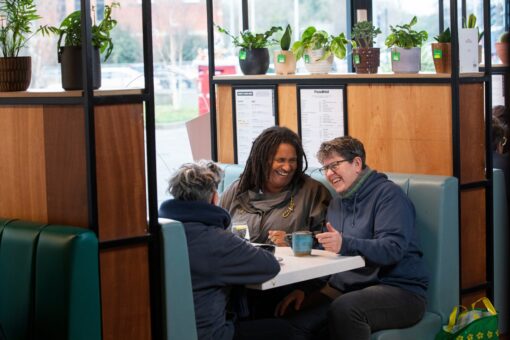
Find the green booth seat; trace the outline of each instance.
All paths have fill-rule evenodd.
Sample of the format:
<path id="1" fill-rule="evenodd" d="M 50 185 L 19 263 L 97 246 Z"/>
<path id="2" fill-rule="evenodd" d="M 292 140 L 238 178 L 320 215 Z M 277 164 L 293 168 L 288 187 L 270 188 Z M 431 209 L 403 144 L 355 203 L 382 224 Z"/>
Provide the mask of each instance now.
<path id="1" fill-rule="evenodd" d="M 510 329 L 510 312 L 509 307 L 510 297 L 508 287 L 510 279 L 510 270 L 508 262 L 510 255 L 508 244 L 509 236 L 508 206 L 507 204 L 508 194 L 506 191 L 504 172 L 500 169 L 493 169 L 493 200 L 494 232 L 493 236 L 494 244 L 493 250 L 494 262 L 494 305 L 499 315 L 499 328 L 500 334 L 507 334 Z"/>
<path id="2" fill-rule="evenodd" d="M 197 340 L 197 335 L 193 296 L 187 242 L 183 224 L 181 222 L 165 219 L 160 219 L 160 223 L 166 222 L 161 226 L 163 279 L 163 299 L 164 325 L 165 339 L 172 340 Z"/>
<path id="3" fill-rule="evenodd" d="M 23 340 L 27 339 L 78 340 L 90 340 L 101 339 L 101 316 L 99 287 L 98 242 L 94 233 L 89 230 L 82 228 L 41 224 L 15 220 L 4 224 L 0 245 L 0 323 L 7 339 Z"/>

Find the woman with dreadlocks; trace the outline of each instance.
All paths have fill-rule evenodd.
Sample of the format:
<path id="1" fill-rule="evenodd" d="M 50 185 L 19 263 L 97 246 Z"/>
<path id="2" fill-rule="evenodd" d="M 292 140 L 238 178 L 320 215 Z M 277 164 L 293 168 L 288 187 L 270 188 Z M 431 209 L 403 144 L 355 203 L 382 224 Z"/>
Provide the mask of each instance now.
<path id="1" fill-rule="evenodd" d="M 254 141 L 243 173 L 222 195 L 220 205 L 230 213 L 233 221 L 238 220 L 245 221 L 249 228 L 250 241 L 260 243 L 272 242 L 278 246 L 286 245 L 285 234 L 300 230 L 307 230 L 312 231 L 321 230 L 331 196 L 328 190 L 320 183 L 304 173 L 308 165 L 300 139 L 297 134 L 287 128 L 274 126 L 264 130 Z"/>

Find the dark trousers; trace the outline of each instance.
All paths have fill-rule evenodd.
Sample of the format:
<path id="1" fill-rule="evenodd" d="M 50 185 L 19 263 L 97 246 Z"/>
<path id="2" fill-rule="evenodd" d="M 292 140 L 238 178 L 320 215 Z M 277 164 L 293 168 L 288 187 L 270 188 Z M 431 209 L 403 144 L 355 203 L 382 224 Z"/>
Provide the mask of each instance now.
<path id="1" fill-rule="evenodd" d="M 279 319 L 273 318 L 271 319 L 249 320 L 241 321 L 235 325 L 235 331 L 234 340 L 295 340 L 293 327 L 285 319 Z"/>
<path id="2" fill-rule="evenodd" d="M 400 288 L 386 285 L 377 285 L 344 294 L 334 300 L 322 299 L 321 303 L 311 306 L 288 318 L 294 329 L 295 339 L 318 339 L 351 340 L 368 340 L 373 332 L 385 329 L 403 328 L 411 326 L 420 321 L 426 311 L 426 301 L 421 297 Z"/>

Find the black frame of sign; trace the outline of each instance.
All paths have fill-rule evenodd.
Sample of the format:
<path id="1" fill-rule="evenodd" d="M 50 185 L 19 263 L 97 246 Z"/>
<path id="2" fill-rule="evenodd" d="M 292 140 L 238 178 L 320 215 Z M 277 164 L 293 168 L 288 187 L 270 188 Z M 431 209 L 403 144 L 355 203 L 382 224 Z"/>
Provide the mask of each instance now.
<path id="1" fill-rule="evenodd" d="M 343 136 L 348 135 L 348 126 L 347 103 L 347 88 L 344 84 L 339 85 L 296 85 L 297 97 L 297 107 L 298 115 L 297 113 L 298 125 L 298 134 L 302 140 L 302 130 L 301 107 L 301 90 L 304 89 L 308 90 L 313 89 L 319 89 L 317 90 L 326 89 L 341 89 L 343 98 L 343 128 L 344 126 Z"/>
<path id="2" fill-rule="evenodd" d="M 273 107 L 274 126 L 279 125 L 278 116 L 278 104 L 277 85 L 250 85 L 248 86 L 232 86 L 232 116 L 233 134 L 234 156 L 234 163 L 238 165 L 238 147 L 237 138 L 238 134 L 237 131 L 237 117 L 236 94 L 236 90 L 259 90 L 266 89 L 272 90 L 273 98 L 273 102 L 272 109 Z"/>

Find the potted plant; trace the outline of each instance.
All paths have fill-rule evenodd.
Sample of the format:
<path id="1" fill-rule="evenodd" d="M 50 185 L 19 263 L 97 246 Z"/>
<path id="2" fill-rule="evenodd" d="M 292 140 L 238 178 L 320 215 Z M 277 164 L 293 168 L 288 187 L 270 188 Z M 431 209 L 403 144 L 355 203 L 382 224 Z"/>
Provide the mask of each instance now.
<path id="1" fill-rule="evenodd" d="M 391 32 L 385 40 L 386 47 L 391 48 L 392 71 L 396 73 L 418 73 L 421 68 L 421 45 L 428 39 L 428 34 L 425 30 L 420 31 L 416 31 L 412 28 L 417 22 L 417 18 L 415 15 L 410 22 L 410 23 L 394 27 L 390 25 Z"/>
<path id="2" fill-rule="evenodd" d="M 303 57 L 307 71 L 313 74 L 322 74 L 330 72 L 334 56 L 340 59 L 344 59 L 346 55 L 346 47 L 349 42 L 345 37 L 344 33 L 340 33 L 337 37 L 330 34 L 323 30 L 318 30 L 313 26 L 308 26 L 302 34 L 300 40 L 295 42 L 292 47 L 292 50 L 296 57 L 296 61 Z"/>
<path id="3" fill-rule="evenodd" d="M 0 91 L 24 91 L 29 87 L 31 80 L 31 56 L 19 56 L 20 50 L 25 47 L 30 38 L 38 32 L 32 33 L 31 23 L 41 17 L 38 14 L 33 0 L 2 0 L 0 3 L 0 42 L 2 53 L 0 60 Z"/>
<path id="4" fill-rule="evenodd" d="M 496 44 L 496 52 L 502 64 L 507 65 L 508 65 L 509 60 L 508 58 L 508 54 L 510 46 L 509 44 L 510 40 L 510 33 L 508 32 L 504 32 L 500 37 L 498 42 Z"/>
<path id="5" fill-rule="evenodd" d="M 83 88 L 82 70 L 81 11 L 77 10 L 64 18 L 59 27 L 51 26 L 41 26 L 42 33 L 46 35 L 51 33 L 58 36 L 57 49 L 58 61 L 61 65 L 62 87 L 66 90 L 78 90 Z M 117 21 L 112 18 L 112 9 L 121 5 L 115 2 L 110 5 L 105 5 L 103 19 L 100 23 L 93 22 L 91 29 L 92 36 L 93 58 L 92 73 L 93 71 L 93 82 L 92 87 L 97 90 L 101 85 L 100 53 L 105 53 L 104 62 L 108 59 L 114 47 L 111 35 L 112 29 L 117 25 Z"/>
<path id="6" fill-rule="evenodd" d="M 431 44 L 434 64 L 436 73 L 451 73 L 451 33 L 449 28 L 448 28 L 442 32 L 434 38 L 437 42 Z"/>
<path id="7" fill-rule="evenodd" d="M 292 31 L 290 25 L 287 25 L 285 31 L 280 40 L 280 44 L 281 50 L 274 51 L 274 55 L 275 73 L 280 75 L 295 74 L 296 70 L 296 59 L 292 51 L 289 50 L 291 41 Z"/>
<path id="8" fill-rule="evenodd" d="M 356 69 L 356 73 L 377 73 L 380 62 L 380 48 L 374 48 L 373 43 L 378 34 L 381 34 L 381 30 L 373 25 L 371 21 L 360 21 L 355 24 L 352 30 L 352 38 L 355 42 L 356 46 L 353 50 L 353 64 Z"/>
<path id="9" fill-rule="evenodd" d="M 264 33 L 253 33 L 248 30 L 241 32 L 239 36 L 234 36 L 227 30 L 217 25 L 216 26 L 219 32 L 224 33 L 232 39 L 234 46 L 240 47 L 239 58 L 240 67 L 244 75 L 266 74 L 269 66 L 269 52 L 267 47 L 279 43 L 274 39 L 270 37 L 274 34 L 283 28 L 274 26 L 269 30 Z"/>

